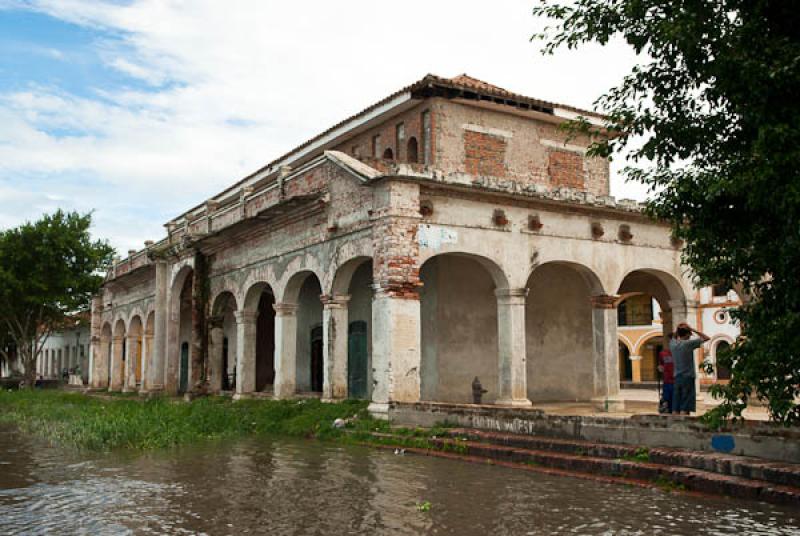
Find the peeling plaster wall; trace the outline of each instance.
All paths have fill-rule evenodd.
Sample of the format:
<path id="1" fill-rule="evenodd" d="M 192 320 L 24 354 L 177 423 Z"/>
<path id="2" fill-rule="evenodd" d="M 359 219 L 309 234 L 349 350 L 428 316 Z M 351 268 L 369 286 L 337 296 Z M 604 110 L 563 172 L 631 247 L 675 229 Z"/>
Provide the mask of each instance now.
<path id="1" fill-rule="evenodd" d="M 526 309 L 527 374 L 528 395 L 532 402 L 554 400 L 589 400 L 593 394 L 593 328 L 589 289 L 579 273 L 565 266 L 550 264 L 538 268 L 530 278 Z"/>
<path id="2" fill-rule="evenodd" d="M 451 402 L 472 402 L 471 385 L 474 377 L 478 376 L 484 388 L 490 391 L 484 395 L 484 402 L 491 403 L 496 399 L 498 378 L 497 303 L 494 293 L 495 285 L 489 273 L 475 261 L 464 257 L 450 256 L 440 256 L 429 261 L 422 268 L 423 287 L 421 293 L 422 341 L 422 386 L 423 398 Z"/>

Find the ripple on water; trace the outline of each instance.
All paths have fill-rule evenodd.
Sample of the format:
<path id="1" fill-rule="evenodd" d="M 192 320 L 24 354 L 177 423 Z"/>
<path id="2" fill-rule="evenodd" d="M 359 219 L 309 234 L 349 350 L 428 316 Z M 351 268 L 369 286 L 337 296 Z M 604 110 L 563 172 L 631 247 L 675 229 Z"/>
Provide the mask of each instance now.
<path id="1" fill-rule="evenodd" d="M 48 446 L 0 429 L 0 534 L 253 534 L 290 535 L 301 534 L 394 534 L 522 535 L 567 534 L 800 534 L 797 512 L 763 504 L 668 494 L 657 491 L 417 456 L 395 456 L 391 452 L 299 441 L 253 440 L 211 444 L 146 454 L 85 455 Z M 421 513 L 416 504 L 429 500 L 431 511 Z M 18 449 L 13 454 L 6 448 L 12 444 Z"/>

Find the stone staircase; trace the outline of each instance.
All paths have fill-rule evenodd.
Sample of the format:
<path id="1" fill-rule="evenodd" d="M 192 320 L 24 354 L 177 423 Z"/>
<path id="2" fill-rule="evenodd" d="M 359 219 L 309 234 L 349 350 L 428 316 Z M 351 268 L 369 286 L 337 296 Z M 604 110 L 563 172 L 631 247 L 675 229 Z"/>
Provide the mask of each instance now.
<path id="1" fill-rule="evenodd" d="M 587 441 L 484 431 L 473 429 L 453 428 L 440 435 L 425 438 L 426 447 L 417 446 L 404 435 L 376 434 L 385 446 L 405 448 L 405 452 L 462 459 L 467 461 L 485 463 L 490 462 L 506 466 L 585 478 L 599 478 L 607 481 L 763 501 L 800 507 L 800 465 L 726 454 L 694 451 L 670 448 L 647 448 L 628 445 L 608 444 Z"/>

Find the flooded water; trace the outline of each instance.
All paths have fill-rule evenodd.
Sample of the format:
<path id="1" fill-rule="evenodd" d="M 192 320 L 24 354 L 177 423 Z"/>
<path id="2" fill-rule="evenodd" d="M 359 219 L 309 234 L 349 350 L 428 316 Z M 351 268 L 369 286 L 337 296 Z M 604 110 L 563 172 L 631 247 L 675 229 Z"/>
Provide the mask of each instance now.
<path id="1" fill-rule="evenodd" d="M 309 441 L 257 440 L 210 444 L 155 453 L 88 454 L 51 447 L 7 428 L 0 428 L 0 534 L 207 534 L 334 535 L 425 535 L 656 534 L 800 534 L 800 512 L 764 504 L 705 498 L 533 473 L 420 456 L 396 456 L 390 451 L 338 446 Z M 420 511 L 418 504 L 430 502 L 430 511 Z"/>

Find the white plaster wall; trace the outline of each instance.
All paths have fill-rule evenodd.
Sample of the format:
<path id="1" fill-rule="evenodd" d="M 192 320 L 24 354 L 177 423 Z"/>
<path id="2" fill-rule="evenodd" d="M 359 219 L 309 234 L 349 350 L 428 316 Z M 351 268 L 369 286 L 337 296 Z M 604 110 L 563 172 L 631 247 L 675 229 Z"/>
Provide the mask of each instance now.
<path id="1" fill-rule="evenodd" d="M 587 400 L 593 396 L 593 331 L 589 289 L 582 277 L 575 271 L 567 267 L 552 264 L 539 267 L 531 277 L 526 307 L 527 374 L 528 396 L 534 402 L 552 400 Z"/>
<path id="2" fill-rule="evenodd" d="M 422 364 L 422 399 L 451 402 L 472 403 L 471 383 L 476 375 L 485 389 L 489 390 L 482 400 L 487 403 L 493 402 L 497 397 L 498 372 L 497 313 L 497 302 L 494 294 L 495 286 L 492 277 L 479 263 L 469 258 L 453 256 L 441 256 L 431 260 L 422 267 L 421 276 L 424 283 L 421 294 Z"/>

